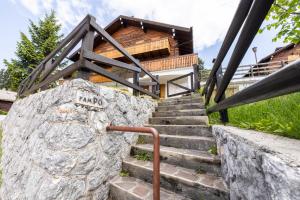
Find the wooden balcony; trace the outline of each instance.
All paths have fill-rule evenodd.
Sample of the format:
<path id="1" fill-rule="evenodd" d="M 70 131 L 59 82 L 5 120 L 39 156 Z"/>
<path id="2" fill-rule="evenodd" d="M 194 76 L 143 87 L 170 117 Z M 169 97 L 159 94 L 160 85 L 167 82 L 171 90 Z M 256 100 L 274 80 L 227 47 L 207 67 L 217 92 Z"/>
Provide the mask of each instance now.
<path id="1" fill-rule="evenodd" d="M 166 58 L 164 59 L 160 59 L 149 61 L 141 62 L 142 66 L 148 70 L 151 71 L 160 71 L 173 69 L 180 68 L 189 67 L 193 65 L 194 64 L 198 64 L 198 55 L 196 54 L 186 54 L 188 55 L 184 55 Z"/>
<path id="2" fill-rule="evenodd" d="M 145 53 L 158 52 L 165 54 L 169 54 L 170 52 L 170 44 L 168 38 L 164 38 L 159 40 L 151 42 L 143 43 L 128 47 L 125 48 L 129 54 L 133 55 L 133 56 Z M 101 51 L 95 52 L 106 57 L 114 59 L 123 57 L 123 53 L 122 55 L 118 50 L 110 50 L 112 51 L 100 52 Z"/>

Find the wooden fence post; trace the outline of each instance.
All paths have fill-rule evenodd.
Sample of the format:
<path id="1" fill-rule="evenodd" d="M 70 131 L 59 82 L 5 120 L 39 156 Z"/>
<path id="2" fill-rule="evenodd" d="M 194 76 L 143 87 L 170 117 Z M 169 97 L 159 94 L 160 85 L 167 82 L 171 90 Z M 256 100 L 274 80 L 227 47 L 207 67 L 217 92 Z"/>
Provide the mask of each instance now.
<path id="1" fill-rule="evenodd" d="M 139 73 L 138 72 L 134 72 L 133 75 L 133 84 L 137 86 L 139 86 Z M 138 96 L 139 95 L 139 91 L 134 89 L 133 90 L 133 94 L 134 96 Z"/>
<path id="2" fill-rule="evenodd" d="M 199 70 L 199 65 L 195 64 L 193 65 L 194 79 L 194 92 L 198 91 L 200 89 L 200 85 Z"/>
<path id="3" fill-rule="evenodd" d="M 220 84 L 223 77 L 222 70 L 222 66 L 220 66 L 216 73 L 216 90 L 218 90 Z M 225 110 L 220 110 L 219 112 L 221 121 L 224 123 L 228 123 L 229 121 L 227 109 L 223 109 Z M 225 98 L 225 91 L 220 100 L 221 101 L 225 99 Z M 216 103 L 218 103 L 217 101 Z"/>
<path id="4" fill-rule="evenodd" d="M 83 55 L 85 50 L 92 51 L 93 51 L 94 45 L 94 33 L 95 33 L 90 24 L 91 21 L 96 21 L 95 17 L 91 16 L 89 16 L 90 18 L 88 22 L 85 27 L 88 31 L 83 38 L 82 41 L 80 56 L 80 57 L 81 60 L 86 59 L 82 57 L 84 56 Z M 86 80 L 89 80 L 90 72 L 89 70 L 85 69 L 82 69 L 78 70 L 78 73 L 76 77 L 79 78 Z"/>

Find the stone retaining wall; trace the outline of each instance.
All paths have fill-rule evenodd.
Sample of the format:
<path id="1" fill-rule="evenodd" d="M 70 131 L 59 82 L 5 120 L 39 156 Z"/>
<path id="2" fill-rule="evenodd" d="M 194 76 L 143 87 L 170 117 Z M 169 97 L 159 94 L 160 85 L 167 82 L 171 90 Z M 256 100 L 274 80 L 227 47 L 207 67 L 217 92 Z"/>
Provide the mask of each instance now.
<path id="1" fill-rule="evenodd" d="M 212 129 L 217 142 L 219 154 L 221 157 L 223 177 L 230 188 L 230 194 L 231 200 L 300 200 L 300 140 L 296 140 L 273 135 L 254 131 L 242 130 L 237 128 L 215 125 Z"/>
<path id="2" fill-rule="evenodd" d="M 20 199 L 34 200 L 41 199 L 92 199 L 103 200 L 108 198 L 108 181 L 121 170 L 122 158 L 129 155 L 130 147 L 136 141 L 137 135 L 130 133 L 123 134 L 119 133 L 107 133 L 105 129 L 108 124 L 121 125 L 140 126 L 144 124 L 155 107 L 155 102 L 151 99 L 130 96 L 109 88 L 103 87 L 78 79 L 66 83 L 56 88 L 35 94 L 21 100 L 16 100 L 3 123 L 3 139 L 2 144 L 3 148 L 2 165 L 3 171 L 1 193 L 3 200 Z"/>

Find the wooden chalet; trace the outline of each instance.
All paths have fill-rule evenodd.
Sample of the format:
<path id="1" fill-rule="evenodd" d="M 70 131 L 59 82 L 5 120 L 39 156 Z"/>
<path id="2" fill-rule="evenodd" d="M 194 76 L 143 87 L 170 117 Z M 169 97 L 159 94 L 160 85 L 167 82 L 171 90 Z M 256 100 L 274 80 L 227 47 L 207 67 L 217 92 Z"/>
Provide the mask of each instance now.
<path id="1" fill-rule="evenodd" d="M 155 75 L 159 75 L 161 96 L 163 99 L 166 95 L 166 84 L 167 80 L 187 73 L 193 71 L 193 65 L 198 64 L 198 55 L 193 52 L 193 32 L 192 28 L 187 28 L 163 23 L 121 15 L 118 17 L 105 27 L 105 30 L 118 42 L 134 57 L 139 60 L 143 67 Z M 106 57 L 130 63 L 123 55 L 101 37 L 96 35 L 94 42 L 94 52 Z M 98 74 L 89 74 L 89 80 L 95 83 L 99 83 L 107 85 L 117 85 L 110 80 Z M 75 53 L 70 57 L 74 61 L 78 59 L 80 53 Z M 106 70 L 118 73 L 112 66 L 105 66 Z M 122 70 L 119 75 L 130 78 Z M 145 81 L 147 78 L 145 75 Z"/>

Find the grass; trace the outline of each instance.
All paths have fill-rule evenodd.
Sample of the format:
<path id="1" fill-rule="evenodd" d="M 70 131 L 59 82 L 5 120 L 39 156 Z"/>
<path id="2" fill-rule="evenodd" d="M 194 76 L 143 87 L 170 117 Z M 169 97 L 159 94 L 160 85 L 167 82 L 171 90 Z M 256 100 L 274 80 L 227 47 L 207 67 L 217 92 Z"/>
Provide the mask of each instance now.
<path id="1" fill-rule="evenodd" d="M 145 141 L 146 139 L 144 135 L 139 135 L 137 142 L 137 144 L 145 144 Z"/>
<path id="2" fill-rule="evenodd" d="M 200 168 L 198 168 L 194 171 L 198 174 L 205 174 L 206 173 L 204 169 L 203 171 L 203 169 L 199 167 Z"/>
<path id="3" fill-rule="evenodd" d="M 147 161 L 151 161 L 153 160 L 153 156 L 152 153 L 142 150 L 137 150 L 135 153 L 134 158 L 136 158 L 138 160 Z"/>
<path id="4" fill-rule="evenodd" d="M 300 139 L 300 125 L 299 121 L 300 117 L 300 93 L 291 94 L 266 100 L 259 102 L 250 104 L 228 109 L 229 121 L 229 125 L 235 126 L 247 129 L 251 129 L 255 130 L 262 131 L 287 137 L 291 138 Z M 219 124 L 219 113 L 213 113 L 209 115 L 210 123 L 213 124 Z"/>
<path id="5" fill-rule="evenodd" d="M 120 170 L 122 171 L 118 174 L 122 177 L 129 177 L 129 172 L 125 170 Z"/>
<path id="6" fill-rule="evenodd" d="M 210 153 L 214 155 L 218 155 L 217 147 L 215 144 L 213 147 L 212 145 L 208 151 Z"/>

